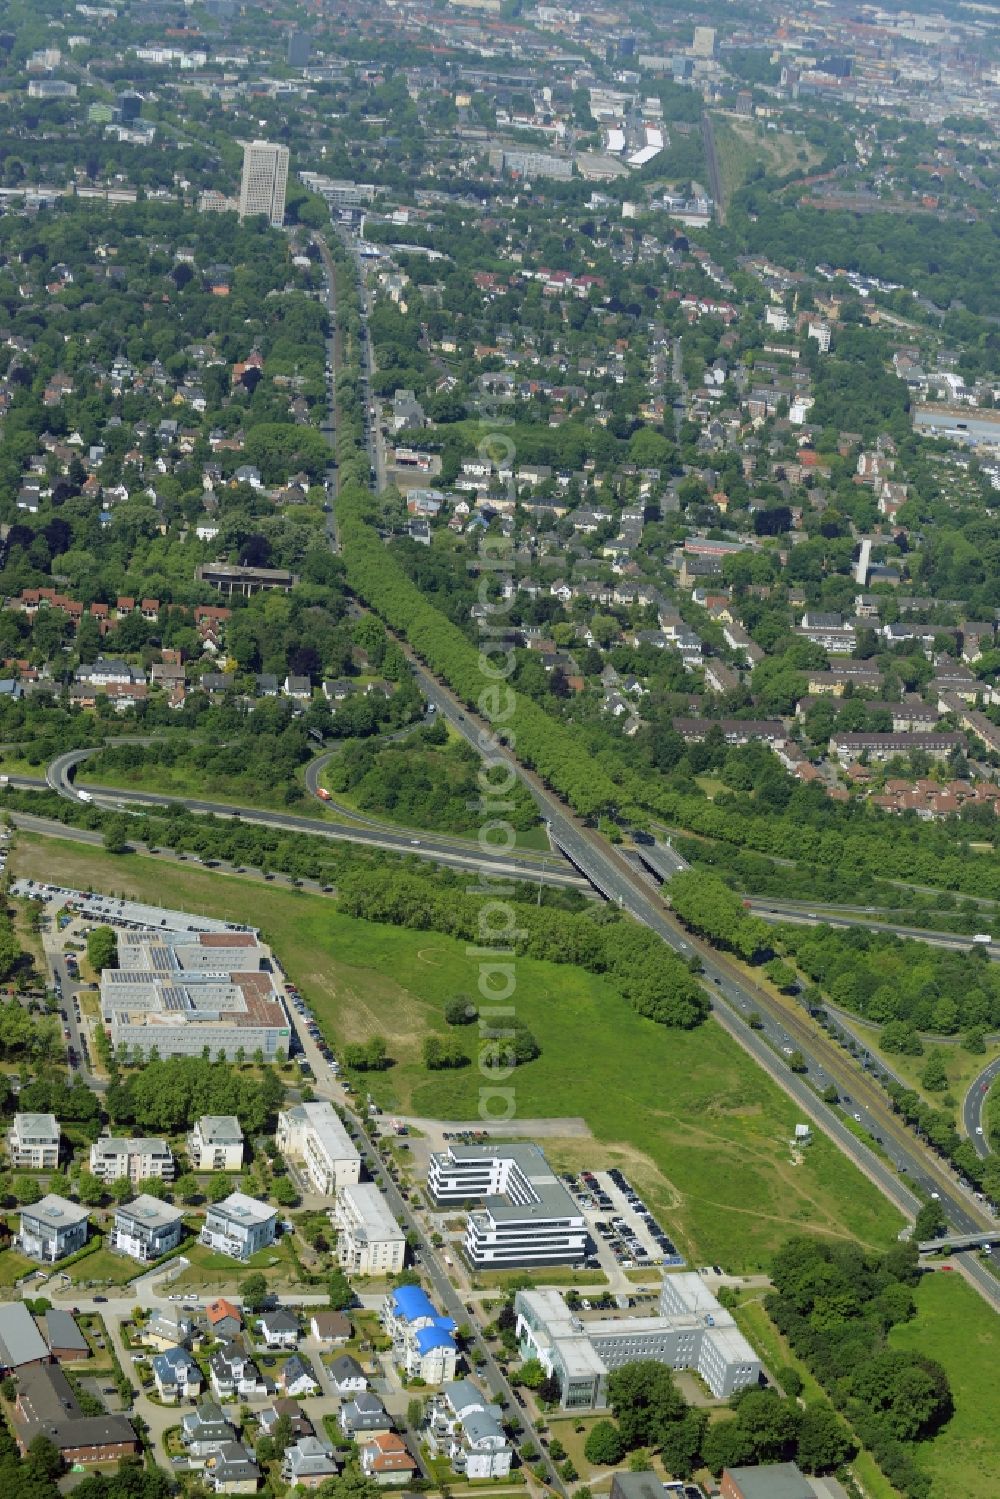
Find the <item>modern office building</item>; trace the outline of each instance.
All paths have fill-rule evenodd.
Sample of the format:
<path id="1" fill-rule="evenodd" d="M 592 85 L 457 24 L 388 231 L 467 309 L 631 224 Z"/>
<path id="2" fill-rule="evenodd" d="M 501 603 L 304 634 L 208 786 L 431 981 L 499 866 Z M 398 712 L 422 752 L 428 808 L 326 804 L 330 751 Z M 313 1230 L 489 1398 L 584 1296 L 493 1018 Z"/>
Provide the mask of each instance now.
<path id="1" fill-rule="evenodd" d="M 199 1241 L 211 1248 L 239 1260 L 246 1260 L 259 1250 L 271 1244 L 276 1236 L 277 1213 L 241 1192 L 234 1192 L 220 1203 L 208 1206 Z"/>
<path id="2" fill-rule="evenodd" d="M 510 150 L 497 148 L 489 151 L 489 164 L 492 171 L 523 179 L 547 178 L 570 179 L 573 174 L 573 159 L 568 156 L 559 156 L 545 151 L 520 149 Z"/>
<path id="3" fill-rule="evenodd" d="M 25 1113 L 17 1112 L 7 1136 L 8 1151 L 12 1166 L 19 1169 L 54 1170 L 58 1167 L 60 1135 L 59 1123 L 53 1113 Z"/>
<path id="4" fill-rule="evenodd" d="M 406 1245 L 404 1232 L 392 1214 L 380 1189 L 373 1183 L 353 1183 L 338 1189 L 333 1217 L 338 1228 L 337 1253 L 340 1265 L 349 1273 L 368 1275 L 395 1275 L 403 1269 Z"/>
<path id="5" fill-rule="evenodd" d="M 760 1362 L 749 1344 L 697 1274 L 685 1273 L 664 1276 L 658 1316 L 581 1318 L 570 1311 L 558 1290 L 519 1291 L 515 1297 L 516 1331 L 524 1357 L 537 1357 L 549 1374 L 554 1374 L 560 1383 L 562 1407 L 569 1409 L 604 1409 L 607 1405 L 607 1376 L 613 1370 L 635 1360 L 655 1360 L 675 1370 L 692 1369 L 701 1375 L 716 1398 L 725 1398 L 759 1378 Z"/>
<path id="6" fill-rule="evenodd" d="M 146 1194 L 141 1194 L 130 1203 L 116 1208 L 110 1240 L 111 1248 L 144 1263 L 152 1263 L 167 1254 L 179 1245 L 182 1235 L 183 1211 Z"/>
<path id="7" fill-rule="evenodd" d="M 186 1152 L 193 1171 L 234 1171 L 240 1169 L 243 1162 L 244 1138 L 238 1118 L 234 1116 L 200 1116 L 186 1138 Z"/>
<path id="8" fill-rule="evenodd" d="M 420 1286 L 400 1286 L 385 1297 L 380 1314 L 380 1319 L 387 1335 L 392 1339 L 394 1360 L 408 1378 L 422 1378 L 427 1384 L 440 1384 L 454 1379 L 457 1359 L 454 1320 L 437 1312 L 427 1295 Z"/>
<path id="9" fill-rule="evenodd" d="M 463 1250 L 476 1268 L 503 1268 L 517 1266 L 575 1263 L 586 1257 L 589 1241 L 585 1217 L 535 1144 L 523 1143 L 449 1146 L 446 1151 L 431 1155 L 426 1185 L 434 1204 L 445 1207 L 477 1200 L 483 1204 L 468 1216 Z"/>
<path id="10" fill-rule="evenodd" d="M 283 225 L 289 161 L 288 147 L 259 140 L 244 143 L 244 155 L 241 183 L 239 213 L 241 221 L 245 218 L 263 214 L 274 227 Z"/>
<path id="11" fill-rule="evenodd" d="M 299 1104 L 279 1114 L 275 1143 L 284 1156 L 301 1162 L 315 1191 L 333 1197 L 341 1187 L 360 1182 L 360 1155 L 330 1102 L 319 1101 Z"/>
<path id="12" fill-rule="evenodd" d="M 90 1170 L 98 1180 L 107 1183 L 123 1178 L 136 1182 L 153 1179 L 172 1181 L 175 1173 L 175 1162 L 169 1143 L 161 1139 L 104 1136 L 92 1144 L 90 1154 Z"/>
<path id="13" fill-rule="evenodd" d="M 105 970 L 101 977 L 102 1018 L 115 1049 L 127 1048 L 129 1055 L 148 1057 L 154 1050 L 162 1058 L 176 1055 L 251 1058 L 259 1051 L 267 1061 L 289 1050 L 291 1031 L 287 1013 L 266 964 L 267 950 L 250 931 L 197 932 L 161 930 L 156 932 L 123 930 L 118 935 L 118 968 Z"/>
<path id="14" fill-rule="evenodd" d="M 86 1243 L 88 1228 L 88 1215 L 86 1209 L 55 1194 L 49 1194 L 36 1204 L 22 1208 L 18 1244 L 22 1253 L 28 1257 L 47 1263 L 54 1263 L 74 1253 Z"/>

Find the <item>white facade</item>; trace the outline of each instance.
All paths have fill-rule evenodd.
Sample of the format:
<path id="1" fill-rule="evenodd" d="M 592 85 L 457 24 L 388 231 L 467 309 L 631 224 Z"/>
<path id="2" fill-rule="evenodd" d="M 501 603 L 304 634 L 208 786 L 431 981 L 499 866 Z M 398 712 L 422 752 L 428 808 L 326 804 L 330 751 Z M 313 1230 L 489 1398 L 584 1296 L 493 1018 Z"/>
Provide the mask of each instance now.
<path id="1" fill-rule="evenodd" d="M 129 1138 L 104 1136 L 91 1146 L 90 1159 L 90 1170 L 98 1180 L 107 1183 L 124 1177 L 134 1182 L 152 1179 L 171 1181 L 175 1173 L 175 1161 L 169 1144 L 163 1140 L 148 1138 Z"/>
<path id="2" fill-rule="evenodd" d="M 277 1213 L 241 1192 L 234 1192 L 222 1202 L 208 1207 L 199 1240 L 214 1250 L 240 1260 L 246 1260 L 259 1250 L 271 1244 L 276 1236 Z"/>
<path id="3" fill-rule="evenodd" d="M 181 1242 L 183 1211 L 142 1193 L 130 1204 L 116 1209 L 109 1243 L 113 1249 L 144 1263 L 151 1263 L 168 1253 Z"/>
<path id="4" fill-rule="evenodd" d="M 241 221 L 249 216 L 264 214 L 274 227 L 283 225 L 289 161 L 288 147 L 258 140 L 245 144 L 240 194 L 239 213 Z"/>
<path id="5" fill-rule="evenodd" d="M 346 1272 L 364 1275 L 394 1275 L 403 1269 L 405 1255 L 405 1234 L 389 1209 L 385 1197 L 374 1183 L 347 1184 L 339 1189 L 332 1216 L 339 1231 L 337 1246 L 338 1260 Z"/>
<path id="6" fill-rule="evenodd" d="M 574 1263 L 584 1260 L 589 1245 L 585 1216 L 550 1168 L 542 1151 L 534 1144 L 518 1143 L 475 1146 L 450 1145 L 447 1151 L 431 1155 L 427 1181 L 429 1193 L 436 1205 L 445 1206 L 480 1198 L 483 1207 L 468 1215 L 464 1248 L 470 1263 L 481 1268 L 503 1268 L 521 1265 Z"/>
<path id="7" fill-rule="evenodd" d="M 315 1191 L 332 1198 L 340 1188 L 360 1181 L 360 1156 L 345 1127 L 330 1103 L 324 1101 L 299 1104 L 279 1114 L 275 1143 L 284 1156 L 301 1162 Z"/>
<path id="8" fill-rule="evenodd" d="M 202 1116 L 196 1122 L 187 1138 L 186 1147 L 192 1171 L 235 1171 L 241 1168 L 243 1161 L 244 1142 L 241 1128 L 237 1116 Z"/>
<path id="9" fill-rule="evenodd" d="M 446 1456 L 456 1473 L 464 1475 L 468 1480 L 508 1477 L 511 1466 L 511 1449 L 503 1429 L 501 1407 L 491 1403 L 469 1379 L 447 1383 L 430 1406 L 426 1431 L 428 1445 L 432 1453 Z"/>
<path id="10" fill-rule="evenodd" d="M 20 1113 L 15 1115 L 7 1140 L 11 1163 L 15 1168 L 39 1170 L 55 1170 L 58 1166 L 60 1131 L 58 1120 L 54 1114 Z"/>

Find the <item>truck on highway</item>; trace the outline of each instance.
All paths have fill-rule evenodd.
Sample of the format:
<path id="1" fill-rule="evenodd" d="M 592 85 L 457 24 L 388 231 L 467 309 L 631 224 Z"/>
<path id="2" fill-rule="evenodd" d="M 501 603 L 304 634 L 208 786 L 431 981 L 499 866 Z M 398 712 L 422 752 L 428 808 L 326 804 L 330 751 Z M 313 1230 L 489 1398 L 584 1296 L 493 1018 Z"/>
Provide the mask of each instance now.
<path id="1" fill-rule="evenodd" d="M 81 789 L 77 794 L 79 800 L 88 803 L 93 801 L 93 795 L 89 792 Z"/>
<path id="2" fill-rule="evenodd" d="M 973 944 L 984 945 L 990 945 L 994 942 L 991 934 L 984 934 L 980 933 L 973 936 L 972 940 Z"/>
<path id="3" fill-rule="evenodd" d="M 327 802 L 331 800 L 331 796 L 328 790 L 323 787 L 318 787 L 316 794 L 322 800 Z"/>

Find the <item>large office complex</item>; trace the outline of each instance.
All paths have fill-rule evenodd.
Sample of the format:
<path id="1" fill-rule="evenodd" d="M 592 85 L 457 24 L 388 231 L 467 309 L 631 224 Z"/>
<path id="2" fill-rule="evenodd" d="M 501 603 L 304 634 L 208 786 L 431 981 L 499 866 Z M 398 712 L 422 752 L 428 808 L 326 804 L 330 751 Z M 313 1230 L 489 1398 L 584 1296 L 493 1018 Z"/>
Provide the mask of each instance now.
<path id="1" fill-rule="evenodd" d="M 240 193 L 239 210 L 240 219 L 264 214 L 273 226 L 280 228 L 284 221 L 285 200 L 289 163 L 289 152 L 287 147 L 260 140 L 244 143 L 244 154 Z"/>
<path id="2" fill-rule="evenodd" d="M 683 1273 L 664 1276 L 658 1317 L 605 1317 L 583 1320 L 570 1311 L 562 1295 L 557 1290 L 519 1291 L 515 1297 L 516 1331 L 524 1357 L 537 1357 L 547 1372 L 556 1376 L 560 1385 L 562 1407 L 569 1409 L 604 1409 L 607 1405 L 607 1374 L 628 1362 L 653 1359 L 676 1370 L 691 1369 L 700 1374 L 715 1397 L 724 1398 L 759 1379 L 760 1363 L 751 1346 L 697 1274 Z"/>
<path id="3" fill-rule="evenodd" d="M 391 1275 L 399 1273 L 403 1268 L 405 1256 L 405 1235 L 392 1213 L 380 1189 L 373 1183 L 353 1183 L 338 1189 L 334 1217 L 338 1230 L 337 1251 L 339 1262 L 347 1272 L 364 1275 Z"/>
<path id="4" fill-rule="evenodd" d="M 253 932 L 122 931 L 118 935 L 118 968 L 105 970 L 101 977 L 101 1014 L 113 1046 L 147 1058 L 155 1049 L 160 1057 L 208 1054 L 213 1060 L 221 1053 L 231 1061 L 240 1054 L 250 1059 L 259 1050 L 267 1061 L 289 1050 L 290 1028 L 287 1013 L 269 972 L 263 971 L 266 952 Z"/>
<path id="5" fill-rule="evenodd" d="M 429 1193 L 436 1206 L 452 1206 L 476 1200 L 483 1204 L 468 1215 L 464 1248 L 470 1263 L 480 1268 L 573 1263 L 585 1258 L 589 1241 L 584 1215 L 553 1172 L 540 1148 L 529 1143 L 449 1146 L 446 1152 L 431 1154 L 427 1183 Z"/>
<path id="6" fill-rule="evenodd" d="M 333 1197 L 340 1188 L 360 1181 L 360 1155 L 330 1102 L 318 1101 L 299 1104 L 279 1114 L 275 1141 L 282 1154 L 301 1162 L 315 1191 Z"/>

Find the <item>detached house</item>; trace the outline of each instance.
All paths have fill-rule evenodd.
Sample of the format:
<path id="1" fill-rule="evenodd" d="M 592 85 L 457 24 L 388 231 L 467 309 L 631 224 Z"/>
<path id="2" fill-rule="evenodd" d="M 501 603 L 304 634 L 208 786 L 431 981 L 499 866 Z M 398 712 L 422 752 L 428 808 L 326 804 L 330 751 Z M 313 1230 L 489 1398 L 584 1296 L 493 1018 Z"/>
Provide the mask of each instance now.
<path id="1" fill-rule="evenodd" d="M 235 1343 L 230 1343 L 215 1352 L 209 1360 L 209 1376 L 213 1392 L 218 1399 L 235 1398 L 245 1399 L 265 1395 L 267 1390 L 258 1369 L 245 1350 Z"/>
<path id="2" fill-rule="evenodd" d="M 151 1366 L 160 1399 L 172 1404 L 184 1399 L 196 1399 L 201 1392 L 203 1381 L 200 1368 L 188 1350 L 178 1345 L 158 1354 L 153 1358 Z"/>
<path id="3" fill-rule="evenodd" d="M 377 1432 L 359 1446 L 359 1456 L 362 1472 L 383 1486 L 404 1483 L 410 1480 L 417 1471 L 417 1465 L 400 1437 L 395 1432 Z"/>

